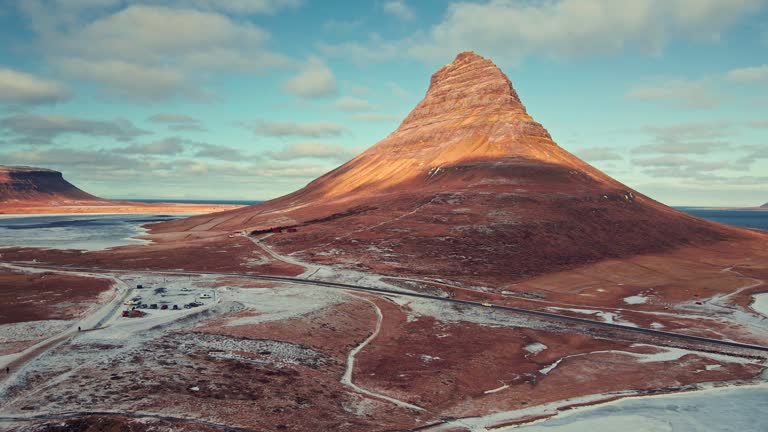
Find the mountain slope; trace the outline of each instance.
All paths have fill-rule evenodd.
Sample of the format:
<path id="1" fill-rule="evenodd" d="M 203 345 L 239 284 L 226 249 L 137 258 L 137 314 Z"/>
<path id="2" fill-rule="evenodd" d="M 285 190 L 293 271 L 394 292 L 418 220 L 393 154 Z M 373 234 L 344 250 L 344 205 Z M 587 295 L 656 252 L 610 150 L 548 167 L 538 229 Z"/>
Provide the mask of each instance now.
<path id="1" fill-rule="evenodd" d="M 200 232 L 246 230 L 259 234 L 275 227 L 298 227 L 298 232 L 272 237 L 269 241 L 282 252 L 300 252 L 305 259 L 391 274 L 419 274 L 458 278 L 464 276 L 488 280 L 490 284 L 609 258 L 670 249 L 681 245 L 750 236 L 747 232 L 691 217 L 647 198 L 573 156 L 553 142 L 548 132 L 529 116 L 507 77 L 490 61 L 470 52 L 464 53 L 435 73 L 425 97 L 392 134 L 349 162 L 319 178 L 297 192 L 253 207 L 166 223 L 153 228 L 154 232 Z"/>

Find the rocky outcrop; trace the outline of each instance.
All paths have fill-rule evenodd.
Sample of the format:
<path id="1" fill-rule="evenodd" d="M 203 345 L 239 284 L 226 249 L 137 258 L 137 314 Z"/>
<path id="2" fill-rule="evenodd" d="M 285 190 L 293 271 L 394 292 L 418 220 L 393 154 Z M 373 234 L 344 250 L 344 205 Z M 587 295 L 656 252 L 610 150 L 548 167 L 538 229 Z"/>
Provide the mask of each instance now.
<path id="1" fill-rule="evenodd" d="M 76 201 L 96 201 L 101 199 L 81 190 L 64 179 L 61 172 L 43 168 L 6 166 L 0 166 L 0 203 L 46 203 Z"/>

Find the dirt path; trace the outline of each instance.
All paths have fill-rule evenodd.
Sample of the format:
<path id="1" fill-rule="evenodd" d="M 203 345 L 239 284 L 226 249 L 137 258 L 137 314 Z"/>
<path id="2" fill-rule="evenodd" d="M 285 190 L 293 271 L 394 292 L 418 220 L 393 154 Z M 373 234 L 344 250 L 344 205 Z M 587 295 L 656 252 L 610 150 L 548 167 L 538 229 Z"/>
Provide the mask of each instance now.
<path id="1" fill-rule="evenodd" d="M 382 326 L 383 320 L 383 315 L 380 308 L 374 302 L 359 296 L 354 296 L 372 305 L 377 315 L 377 320 L 375 328 L 371 335 L 349 352 L 347 359 L 347 363 L 345 372 L 341 380 L 341 383 L 350 387 L 356 392 L 369 396 L 373 398 L 387 401 L 404 408 L 419 411 L 425 411 L 424 408 L 378 393 L 373 392 L 362 388 L 352 382 L 356 355 L 378 336 Z"/>

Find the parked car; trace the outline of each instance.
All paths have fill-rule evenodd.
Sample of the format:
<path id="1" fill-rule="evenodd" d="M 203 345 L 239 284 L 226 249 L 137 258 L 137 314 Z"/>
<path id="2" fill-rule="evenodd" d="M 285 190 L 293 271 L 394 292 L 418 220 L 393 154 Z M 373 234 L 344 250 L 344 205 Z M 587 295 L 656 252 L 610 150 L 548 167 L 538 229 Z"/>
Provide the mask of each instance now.
<path id="1" fill-rule="evenodd" d="M 209 299 L 213 297 L 208 293 L 203 293 L 198 296 L 202 299 Z"/>
<path id="2" fill-rule="evenodd" d="M 141 304 L 140 307 L 140 309 L 145 309 L 149 308 L 148 304 Z"/>
<path id="3" fill-rule="evenodd" d="M 178 310 L 180 309 L 178 305 L 174 304 L 172 308 L 174 310 Z"/>
<path id="4" fill-rule="evenodd" d="M 164 305 L 161 305 L 160 309 L 162 310 L 166 310 L 168 309 L 168 305 L 166 304 L 162 304 Z"/>
<path id="5" fill-rule="evenodd" d="M 158 309 L 158 305 L 156 304 L 151 304 L 149 308 L 152 309 Z"/>

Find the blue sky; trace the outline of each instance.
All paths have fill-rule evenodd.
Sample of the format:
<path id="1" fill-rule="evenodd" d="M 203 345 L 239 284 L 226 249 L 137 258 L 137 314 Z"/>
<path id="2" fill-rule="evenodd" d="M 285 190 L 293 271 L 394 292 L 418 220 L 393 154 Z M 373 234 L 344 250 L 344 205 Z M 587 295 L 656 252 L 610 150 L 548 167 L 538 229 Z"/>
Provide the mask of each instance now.
<path id="1" fill-rule="evenodd" d="M 461 51 L 472 50 L 494 61 L 508 74 L 531 115 L 544 125 L 560 145 L 634 188 L 670 205 L 752 206 L 768 202 L 768 0 L 493 0 L 471 1 L 151 0 L 21 0 L 4 2 L 0 16 L 0 164 L 42 166 L 62 170 L 67 178 L 95 195 L 119 198 L 154 198 L 263 200 L 293 191 L 387 136 L 424 95 L 431 74 Z"/>

